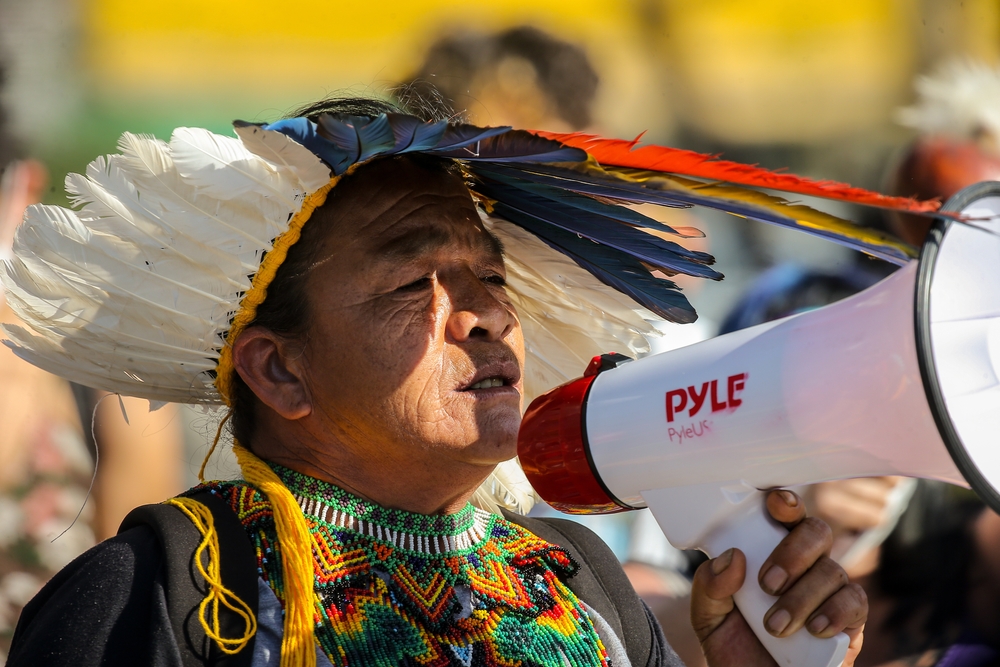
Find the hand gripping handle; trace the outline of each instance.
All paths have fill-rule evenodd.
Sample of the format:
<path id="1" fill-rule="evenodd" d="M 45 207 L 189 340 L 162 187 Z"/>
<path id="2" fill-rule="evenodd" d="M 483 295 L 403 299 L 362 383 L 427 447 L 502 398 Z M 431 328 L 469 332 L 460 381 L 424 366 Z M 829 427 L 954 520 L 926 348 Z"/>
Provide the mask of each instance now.
<path id="1" fill-rule="evenodd" d="M 739 548 L 746 555 L 747 566 L 745 582 L 733 599 L 745 619 L 763 645 L 780 667 L 838 667 L 844 661 L 850 638 L 843 632 L 829 639 L 816 638 L 803 627 L 787 638 L 776 638 L 764 628 L 763 621 L 765 614 L 778 598 L 764 592 L 758 584 L 758 574 L 763 563 L 778 544 L 789 533 L 786 529 L 772 520 L 767 513 L 764 493 L 755 492 L 738 504 L 739 508 L 727 517 L 726 521 L 710 533 L 704 543 L 704 549 L 713 559 L 731 547 Z"/>

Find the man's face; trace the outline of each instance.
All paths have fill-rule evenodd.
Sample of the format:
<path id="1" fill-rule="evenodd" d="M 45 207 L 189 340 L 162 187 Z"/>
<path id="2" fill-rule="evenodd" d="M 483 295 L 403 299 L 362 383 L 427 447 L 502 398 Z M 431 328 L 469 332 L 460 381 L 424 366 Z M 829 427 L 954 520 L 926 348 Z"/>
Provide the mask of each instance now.
<path id="1" fill-rule="evenodd" d="M 477 465 L 491 465 L 514 456 L 519 423 L 524 352 L 520 326 L 504 287 L 505 270 L 498 242 L 484 229 L 466 188 L 458 177 L 427 169 L 405 158 L 373 163 L 333 191 L 327 203 L 308 224 L 328 225 L 306 284 L 310 319 L 305 349 L 307 381 L 318 422 L 341 443 L 376 456 L 438 459 L 444 457 Z"/>

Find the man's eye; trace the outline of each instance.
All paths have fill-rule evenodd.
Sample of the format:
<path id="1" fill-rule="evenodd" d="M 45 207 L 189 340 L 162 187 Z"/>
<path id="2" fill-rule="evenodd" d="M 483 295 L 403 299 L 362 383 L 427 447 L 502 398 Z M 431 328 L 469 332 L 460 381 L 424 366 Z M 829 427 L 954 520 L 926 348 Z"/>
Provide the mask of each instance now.
<path id="1" fill-rule="evenodd" d="M 410 292 L 419 291 L 428 287 L 431 283 L 430 277 L 425 276 L 405 285 L 397 288 L 396 292 Z"/>

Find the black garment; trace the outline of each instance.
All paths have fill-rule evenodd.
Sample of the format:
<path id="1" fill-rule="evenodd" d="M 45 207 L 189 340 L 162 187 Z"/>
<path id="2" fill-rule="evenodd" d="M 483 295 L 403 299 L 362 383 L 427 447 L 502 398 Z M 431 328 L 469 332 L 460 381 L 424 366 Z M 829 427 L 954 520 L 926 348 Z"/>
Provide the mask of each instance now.
<path id="1" fill-rule="evenodd" d="M 206 637 L 196 615 L 207 590 L 192 557 L 202 537 L 188 518 L 172 505 L 148 505 L 135 509 L 124 521 L 118 535 L 95 546 L 58 573 L 22 611 L 7 662 L 7 667 L 38 666 L 110 667 L 144 665 L 159 667 L 250 667 L 254 642 L 234 656 L 225 655 Z M 190 495 L 212 511 L 220 546 L 222 581 L 257 614 L 257 561 L 239 521 L 227 505 L 206 491 Z M 242 635 L 243 621 L 223 607 L 220 612 L 221 635 L 230 637 Z"/>
<path id="2" fill-rule="evenodd" d="M 197 618 L 198 606 L 204 596 L 204 583 L 193 567 L 193 554 L 201 537 L 187 518 L 173 506 L 153 505 L 139 508 L 126 518 L 119 535 L 86 552 L 53 578 L 25 608 L 15 632 L 7 667 L 117 667 L 121 665 L 149 665 L 157 667 L 249 667 L 252 656 L 252 644 L 234 656 L 225 656 L 205 637 Z M 623 644 L 633 667 L 684 667 L 667 642 L 649 608 L 639 599 L 610 549 L 590 529 L 563 519 L 533 519 L 511 514 L 505 518 L 566 549 L 582 568 L 565 584 L 607 621 Z M 257 612 L 257 574 L 255 556 L 237 518 L 224 503 L 204 492 L 193 496 L 212 510 L 220 539 L 223 582 Z M 231 615 L 223 618 L 223 636 L 237 636 L 243 625 Z"/>

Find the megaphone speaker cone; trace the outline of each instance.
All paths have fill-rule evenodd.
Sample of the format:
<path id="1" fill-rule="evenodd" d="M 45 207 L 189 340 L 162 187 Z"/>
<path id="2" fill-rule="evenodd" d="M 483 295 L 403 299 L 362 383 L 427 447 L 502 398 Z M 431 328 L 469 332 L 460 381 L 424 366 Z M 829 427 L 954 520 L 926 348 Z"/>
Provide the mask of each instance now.
<path id="1" fill-rule="evenodd" d="M 942 219 L 935 222 L 922 249 L 916 287 L 915 310 L 916 340 L 921 373 L 930 408 L 942 439 L 963 476 L 977 494 L 996 511 L 1000 512 L 1000 355 L 1000 182 L 984 182 L 965 188 L 949 199 L 942 210 L 963 215 L 962 222 Z"/>

